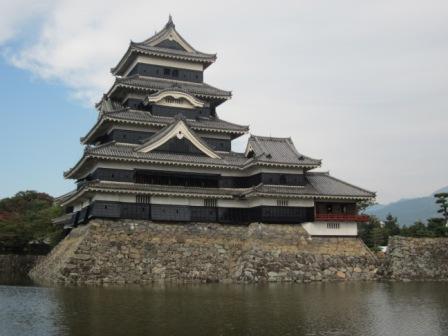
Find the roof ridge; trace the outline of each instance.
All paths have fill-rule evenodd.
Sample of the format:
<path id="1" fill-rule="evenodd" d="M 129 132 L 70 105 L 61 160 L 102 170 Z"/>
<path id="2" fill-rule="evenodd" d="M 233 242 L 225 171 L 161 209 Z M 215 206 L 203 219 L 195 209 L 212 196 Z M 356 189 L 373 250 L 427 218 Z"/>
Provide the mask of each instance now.
<path id="1" fill-rule="evenodd" d="M 85 152 L 88 154 L 92 153 L 91 152 L 91 151 L 106 147 L 116 144 L 117 144 L 117 142 L 116 140 L 112 140 L 108 142 L 106 142 L 104 143 L 96 146 L 92 146 L 88 145 L 85 147 Z"/>
<path id="2" fill-rule="evenodd" d="M 353 188 L 358 189 L 365 192 L 376 195 L 376 192 L 371 191 L 357 186 L 353 184 L 339 178 L 337 178 L 329 174 L 329 171 L 327 175 L 323 172 L 316 172 L 317 174 L 322 173 L 320 175 L 329 177 L 330 178 L 344 184 Z"/>
<path id="3" fill-rule="evenodd" d="M 251 137 L 258 138 L 256 139 L 271 140 L 286 140 L 291 138 L 289 137 L 277 137 L 267 136 L 263 136 L 259 135 L 251 134 Z"/>

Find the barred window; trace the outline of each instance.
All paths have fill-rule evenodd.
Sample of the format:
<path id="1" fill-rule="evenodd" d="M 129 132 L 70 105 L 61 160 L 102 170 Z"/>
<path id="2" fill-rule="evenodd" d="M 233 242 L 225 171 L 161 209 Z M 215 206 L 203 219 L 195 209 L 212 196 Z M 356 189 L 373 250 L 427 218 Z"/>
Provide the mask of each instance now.
<path id="1" fill-rule="evenodd" d="M 215 199 L 205 199 L 204 202 L 204 206 L 207 207 L 217 207 L 217 200 Z"/>
<path id="2" fill-rule="evenodd" d="M 280 206 L 287 207 L 289 203 L 288 204 L 288 200 L 284 199 L 278 199 L 277 202 L 277 206 Z"/>
<path id="3" fill-rule="evenodd" d="M 148 195 L 136 195 L 136 203 L 150 204 L 150 200 L 152 198 Z"/>
<path id="4" fill-rule="evenodd" d="M 327 229 L 339 229 L 340 227 L 340 223 L 327 223 Z"/>

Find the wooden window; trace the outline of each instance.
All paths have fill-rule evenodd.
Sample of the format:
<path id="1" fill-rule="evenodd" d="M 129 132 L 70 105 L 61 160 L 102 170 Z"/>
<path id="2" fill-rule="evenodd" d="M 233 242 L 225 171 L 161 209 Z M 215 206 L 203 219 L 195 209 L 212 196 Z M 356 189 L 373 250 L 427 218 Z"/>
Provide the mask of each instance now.
<path id="1" fill-rule="evenodd" d="M 333 205 L 331 204 L 327 204 L 326 209 L 328 214 L 334 213 L 333 212 Z"/>
<path id="2" fill-rule="evenodd" d="M 171 73 L 171 69 L 167 68 L 164 68 L 164 75 L 170 75 Z"/>
<path id="3" fill-rule="evenodd" d="M 150 199 L 151 199 L 149 195 L 136 195 L 136 203 L 150 204 Z"/>
<path id="4" fill-rule="evenodd" d="M 284 199 L 281 199 L 277 200 L 277 206 L 286 207 L 287 207 L 289 203 L 288 200 Z"/>
<path id="5" fill-rule="evenodd" d="M 280 175 L 279 182 L 280 185 L 286 185 L 287 183 L 286 176 L 284 175 Z"/>
<path id="6" fill-rule="evenodd" d="M 340 223 L 327 223 L 327 229 L 339 229 L 340 227 Z"/>
<path id="7" fill-rule="evenodd" d="M 173 69 L 172 72 L 172 76 L 174 77 L 178 77 L 179 75 L 179 71 L 177 69 Z"/>
<path id="8" fill-rule="evenodd" d="M 215 199 L 205 199 L 204 202 L 204 206 L 207 207 L 217 207 L 217 200 Z"/>

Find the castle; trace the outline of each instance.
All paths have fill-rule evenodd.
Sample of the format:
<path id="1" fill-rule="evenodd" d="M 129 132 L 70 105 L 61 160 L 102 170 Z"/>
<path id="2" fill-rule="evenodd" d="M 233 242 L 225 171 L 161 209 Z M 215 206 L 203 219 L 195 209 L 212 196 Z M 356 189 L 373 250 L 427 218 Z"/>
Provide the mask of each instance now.
<path id="1" fill-rule="evenodd" d="M 219 89 L 204 82 L 204 71 L 216 61 L 216 54 L 203 53 L 192 47 L 177 31 L 171 17 L 163 29 L 143 42 L 131 42 L 125 54 L 111 72 L 116 77 L 113 85 L 96 106 L 99 114 L 97 122 L 81 140 L 86 147 L 82 158 L 70 169 L 64 173 L 64 177 L 76 180 L 77 189 L 57 199 L 67 212 L 54 222 L 69 230 L 95 219 L 127 219 L 174 223 L 219 223 L 229 225 L 246 225 L 252 223 L 301 225 L 310 236 L 357 236 L 357 223 L 369 220 L 366 216 L 357 214 L 357 203 L 375 198 L 373 193 L 340 180 L 325 173 L 312 171 L 321 166 L 321 161 L 300 153 L 290 138 L 284 138 L 250 135 L 245 153 L 232 152 L 231 141 L 249 132 L 249 127 L 225 121 L 218 116 L 218 107 L 232 97 L 230 91 Z"/>

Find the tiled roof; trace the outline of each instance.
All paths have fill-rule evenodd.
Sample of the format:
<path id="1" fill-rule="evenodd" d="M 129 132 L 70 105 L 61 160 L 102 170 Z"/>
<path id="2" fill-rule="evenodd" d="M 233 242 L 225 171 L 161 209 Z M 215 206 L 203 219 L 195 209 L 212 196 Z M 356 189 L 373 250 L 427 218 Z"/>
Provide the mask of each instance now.
<path id="1" fill-rule="evenodd" d="M 112 159 L 132 159 L 137 160 L 160 161 L 179 163 L 195 163 L 209 165 L 213 165 L 236 168 L 242 165 L 249 160 L 241 153 L 220 153 L 222 159 L 215 159 L 207 156 L 187 154 L 180 154 L 168 152 L 159 152 L 155 151 L 146 153 L 139 152 L 135 150 L 136 146 L 121 144 L 113 142 L 109 142 L 109 143 L 95 147 L 91 147 L 86 150 L 86 155 L 99 156 Z"/>
<path id="2" fill-rule="evenodd" d="M 179 81 L 167 79 L 135 75 L 127 77 L 117 78 L 114 84 L 107 95 L 109 96 L 119 87 L 123 87 L 134 88 L 146 91 L 147 92 L 154 92 L 169 88 L 178 88 L 196 96 L 213 98 L 225 100 L 231 98 L 231 92 L 216 88 L 206 83 L 200 83 Z"/>
<path id="3" fill-rule="evenodd" d="M 209 54 L 201 52 L 196 51 L 194 52 L 190 52 L 168 48 L 157 47 L 149 45 L 143 42 L 141 43 L 137 43 L 131 42 L 131 46 L 138 50 L 151 54 L 176 58 L 191 60 L 209 63 L 213 63 L 216 59 L 216 54 Z"/>
<path id="4" fill-rule="evenodd" d="M 357 196 L 362 197 L 375 197 L 375 193 L 358 187 L 336 178 L 331 176 L 327 173 L 319 173 L 309 173 L 305 175 L 309 183 L 311 184 L 318 194 L 332 196 L 349 196 L 353 197 Z"/>
<path id="5" fill-rule="evenodd" d="M 280 138 L 259 136 L 251 135 L 248 142 L 248 148 L 252 149 L 257 160 L 261 162 L 277 162 L 295 164 L 308 164 L 320 166 L 321 162 L 320 160 L 313 159 L 299 153 L 290 138 Z"/>
<path id="6" fill-rule="evenodd" d="M 130 64 L 131 55 L 138 53 L 143 54 L 152 55 L 160 57 L 184 60 L 203 63 L 206 67 L 216 61 L 216 54 L 210 54 L 201 52 L 195 49 L 176 31 L 175 26 L 171 18 L 162 30 L 144 41 L 139 43 L 131 42 L 129 48 L 116 67 L 111 69 L 113 74 L 121 74 L 123 67 Z M 177 36 L 183 44 L 187 46 L 189 50 L 163 47 L 160 44 L 161 41 L 165 41 L 171 39 L 173 34 Z"/>
<path id="7" fill-rule="evenodd" d="M 219 152 L 220 158 L 214 158 L 200 155 L 184 154 L 180 154 L 167 152 L 153 151 L 146 153 L 135 151 L 136 145 L 117 143 L 113 141 L 94 147 L 86 147 L 84 155 L 78 163 L 71 169 L 65 173 L 65 177 L 73 177 L 77 170 L 81 168 L 85 161 L 90 158 L 119 161 L 138 162 L 145 162 L 157 164 L 179 166 L 212 167 L 230 169 L 243 170 L 254 165 L 262 165 L 274 167 L 293 168 L 315 168 L 319 165 L 315 161 L 309 160 L 299 160 L 295 161 L 289 160 L 281 161 L 281 156 L 276 159 L 280 161 L 268 161 L 260 160 L 256 157 L 251 158 L 247 158 L 244 153 L 226 152 Z"/>
<path id="8" fill-rule="evenodd" d="M 170 124 L 174 119 L 173 117 L 164 117 L 152 115 L 150 112 L 138 110 L 127 109 L 125 110 L 108 113 L 104 116 L 107 118 L 119 119 L 125 121 L 137 121 L 147 123 L 152 123 L 164 125 Z M 201 119 L 186 119 L 186 123 L 192 128 L 196 130 L 206 130 L 210 129 L 225 130 L 239 132 L 243 133 L 248 131 L 249 127 L 247 126 L 235 124 L 227 121 L 222 120 L 218 118 L 214 118 L 208 119 L 203 118 Z"/>
<path id="9" fill-rule="evenodd" d="M 231 198 L 274 197 L 281 198 L 344 199 L 361 200 L 375 197 L 374 193 L 365 190 L 348 184 L 324 173 L 308 173 L 307 176 L 308 183 L 303 186 L 294 186 L 268 185 L 260 184 L 256 186 L 247 188 L 210 188 L 157 185 L 133 183 L 100 181 L 96 180 L 86 182 L 81 189 L 60 197 L 56 200 L 60 203 L 63 203 L 78 197 L 83 193 L 90 192 L 108 192 L 117 193 L 163 195 L 206 198 L 208 197 L 219 198 Z"/>
<path id="10" fill-rule="evenodd" d="M 331 176 L 327 173 L 311 172 L 307 172 L 305 176 L 306 176 L 307 183 L 303 186 L 268 185 L 262 184 L 244 192 L 247 197 L 260 196 L 291 197 L 329 198 L 339 198 L 362 199 L 371 198 L 375 197 L 375 193 L 366 190 L 347 183 Z"/>
<path id="11" fill-rule="evenodd" d="M 164 127 L 170 124 L 174 121 L 174 117 L 157 116 L 148 111 L 134 109 L 125 106 L 116 101 L 111 99 L 104 95 L 100 102 L 96 104 L 96 108 L 100 111 L 100 115 L 96 123 L 85 136 L 81 138 L 82 143 L 86 144 L 93 140 L 104 131 L 108 129 L 108 124 L 104 121 L 117 122 L 127 124 L 146 126 Z M 236 124 L 220 119 L 216 116 L 208 118 L 203 117 L 192 119 L 186 119 L 185 122 L 192 130 L 199 131 L 225 133 L 235 135 L 241 135 L 245 133 L 249 130 L 249 126 Z"/>
<path id="12" fill-rule="evenodd" d="M 313 186 L 307 183 L 305 186 L 292 186 L 276 185 L 272 185 L 260 184 L 247 192 L 246 194 L 249 196 L 272 195 L 276 195 L 278 197 L 298 196 L 302 197 L 305 196 L 314 197 L 317 193 Z"/>
<path id="13" fill-rule="evenodd" d="M 177 194 L 195 194 L 199 197 L 206 196 L 212 196 L 212 195 L 230 198 L 234 195 L 239 195 L 240 191 L 236 189 L 227 188 L 229 189 L 210 188 L 192 187 L 176 186 L 158 185 L 134 183 L 95 181 L 90 181 L 84 185 L 84 188 L 117 191 L 128 191 L 132 193 L 145 192 L 150 192 L 156 194 L 176 193 Z"/>

